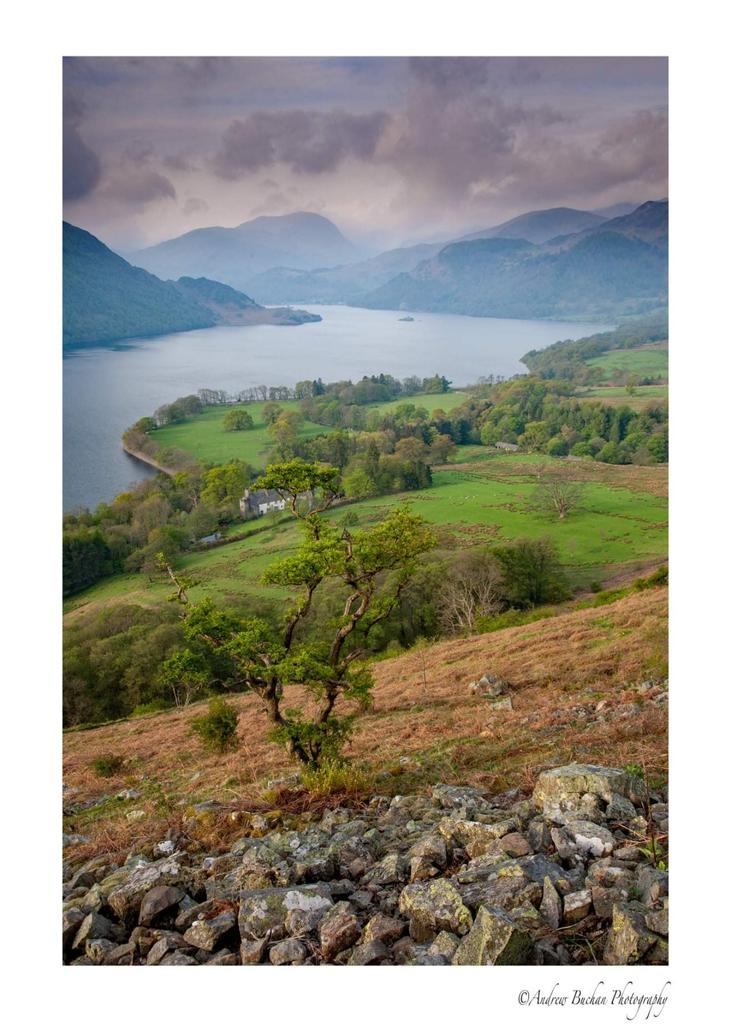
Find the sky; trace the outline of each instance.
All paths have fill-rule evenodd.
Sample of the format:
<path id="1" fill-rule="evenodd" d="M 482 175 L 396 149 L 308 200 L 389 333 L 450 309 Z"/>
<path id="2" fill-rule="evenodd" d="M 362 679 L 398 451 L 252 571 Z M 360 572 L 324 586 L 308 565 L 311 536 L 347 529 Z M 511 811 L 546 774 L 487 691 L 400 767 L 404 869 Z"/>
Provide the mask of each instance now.
<path id="1" fill-rule="evenodd" d="M 117 58 L 69 57 L 64 60 L 64 217 L 124 253 L 211 224 L 231 227 L 254 217 L 306 210 L 330 217 L 350 240 L 373 251 L 421 241 L 441 240 L 497 224 L 525 211 L 560 206 L 595 209 L 621 202 L 642 202 L 667 196 L 667 62 L 665 58 L 376 57 L 368 58 L 173 57 Z"/>

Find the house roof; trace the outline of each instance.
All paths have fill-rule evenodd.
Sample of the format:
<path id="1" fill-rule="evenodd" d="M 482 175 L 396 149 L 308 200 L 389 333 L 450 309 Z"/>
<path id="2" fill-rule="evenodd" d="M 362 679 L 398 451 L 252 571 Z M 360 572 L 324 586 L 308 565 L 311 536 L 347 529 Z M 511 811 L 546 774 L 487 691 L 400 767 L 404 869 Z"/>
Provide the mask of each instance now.
<path id="1" fill-rule="evenodd" d="M 284 500 L 279 492 L 274 489 L 263 489 L 265 490 L 251 491 L 244 496 L 250 502 L 252 506 L 258 506 L 265 503 Z"/>

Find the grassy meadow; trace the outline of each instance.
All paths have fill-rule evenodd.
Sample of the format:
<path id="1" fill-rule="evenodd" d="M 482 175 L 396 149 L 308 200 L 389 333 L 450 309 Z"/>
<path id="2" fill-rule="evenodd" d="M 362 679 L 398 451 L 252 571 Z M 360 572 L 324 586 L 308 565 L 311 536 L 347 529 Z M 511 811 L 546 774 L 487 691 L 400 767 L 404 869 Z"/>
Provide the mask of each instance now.
<path id="1" fill-rule="evenodd" d="M 584 488 L 580 504 L 563 522 L 534 507 L 535 467 L 546 459 L 530 455 L 488 455 L 485 448 L 458 449 L 466 461 L 434 470 L 432 489 L 377 497 L 331 510 L 327 516 L 336 522 L 346 514 L 357 515 L 356 528 L 378 521 L 392 506 L 407 502 L 440 532 L 440 546 L 449 549 L 494 544 L 524 537 L 550 536 L 556 543 L 573 585 L 579 587 L 614 576 L 623 566 L 638 566 L 663 560 L 667 549 L 667 466 L 614 466 L 582 460 L 568 464 Z M 223 601 L 246 593 L 276 600 L 286 592 L 258 582 L 262 572 L 271 560 L 293 550 L 300 537 L 295 523 L 284 517 L 262 531 L 262 520 L 236 526 L 232 532 L 241 539 L 213 549 L 191 553 L 178 558 L 179 569 L 198 581 L 190 600 L 211 596 Z M 67 600 L 65 607 L 68 614 L 121 601 L 150 605 L 166 600 L 170 592 L 166 584 L 140 573 L 112 577 Z"/>
<path id="2" fill-rule="evenodd" d="M 605 379 L 610 379 L 615 372 L 635 374 L 641 377 L 646 376 L 667 378 L 668 372 L 668 353 L 667 342 L 650 344 L 631 349 L 617 349 L 608 351 L 597 357 L 587 360 L 587 365 L 591 367 L 598 367 L 602 370 Z"/>

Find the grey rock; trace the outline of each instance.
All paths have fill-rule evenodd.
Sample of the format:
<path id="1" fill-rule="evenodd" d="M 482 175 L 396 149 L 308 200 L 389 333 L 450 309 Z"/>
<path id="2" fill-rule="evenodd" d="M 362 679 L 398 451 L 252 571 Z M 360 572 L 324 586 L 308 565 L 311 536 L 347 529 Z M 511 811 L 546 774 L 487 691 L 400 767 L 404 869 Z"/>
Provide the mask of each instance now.
<path id="1" fill-rule="evenodd" d="M 402 890 L 399 900 L 399 910 L 410 920 L 410 935 L 418 942 L 433 940 L 439 931 L 444 930 L 463 936 L 472 925 L 472 915 L 463 902 L 454 885 L 441 877 L 431 881 L 411 883 Z"/>
<path id="2" fill-rule="evenodd" d="M 540 906 L 540 912 L 543 918 L 552 929 L 556 930 L 560 927 L 562 919 L 562 902 L 561 897 L 556 888 L 549 877 L 545 876 L 543 882 L 543 894 Z"/>
<path id="3" fill-rule="evenodd" d="M 354 947 L 348 963 L 354 966 L 366 966 L 382 964 L 388 957 L 389 953 L 388 949 L 382 941 L 375 939 Z"/>
<path id="4" fill-rule="evenodd" d="M 184 934 L 184 938 L 191 946 L 211 952 L 223 942 L 225 938 L 236 926 L 236 916 L 232 910 L 227 910 L 211 918 L 203 918 L 194 921 Z"/>
<path id="5" fill-rule="evenodd" d="M 401 938 L 407 926 L 407 922 L 402 919 L 395 918 L 382 913 L 377 913 L 368 920 L 363 931 L 363 942 L 379 940 L 388 945 L 394 943 Z"/>
<path id="6" fill-rule="evenodd" d="M 128 942 L 113 947 L 107 954 L 104 959 L 103 963 L 108 966 L 132 966 L 135 962 L 137 951 L 135 944 L 132 942 Z"/>
<path id="7" fill-rule="evenodd" d="M 592 905 L 592 895 L 590 890 L 585 889 L 577 892 L 568 893 L 564 898 L 563 903 L 563 920 L 566 925 L 577 923 L 584 918 L 590 913 Z"/>
<path id="8" fill-rule="evenodd" d="M 160 962 L 159 966 L 194 966 L 198 965 L 198 961 L 193 957 L 180 950 L 167 954 Z"/>
<path id="9" fill-rule="evenodd" d="M 192 951 L 191 947 L 186 941 L 183 936 L 178 934 L 169 932 L 160 938 L 151 948 L 147 954 L 145 963 L 149 966 L 153 966 L 161 963 L 165 957 L 178 950 L 185 949 Z"/>
<path id="10" fill-rule="evenodd" d="M 244 965 L 258 964 L 262 961 L 267 944 L 267 939 L 252 939 L 254 940 L 244 939 L 241 941 L 240 950 L 241 963 Z"/>
<path id="11" fill-rule="evenodd" d="M 286 929 L 285 924 L 288 914 L 296 910 L 309 912 L 322 910 L 326 911 L 333 905 L 330 897 L 323 888 L 313 885 L 296 887 L 264 889 L 242 892 L 240 896 L 239 917 L 239 927 L 242 938 L 255 939 L 269 937 L 276 940 L 285 938 Z"/>
<path id="12" fill-rule="evenodd" d="M 657 941 L 659 936 L 647 928 L 644 918 L 646 907 L 634 901 L 614 904 L 612 922 L 605 946 L 603 959 L 605 964 L 616 965 L 630 965 L 639 962 Z"/>
<path id="13" fill-rule="evenodd" d="M 153 887 L 144 896 L 141 902 L 138 920 L 140 926 L 150 926 L 156 918 L 173 908 L 177 907 L 186 895 L 183 890 L 174 886 L 162 885 Z"/>
<path id="14" fill-rule="evenodd" d="M 272 947 L 269 952 L 269 956 L 270 962 L 274 965 L 291 965 L 302 964 L 307 956 L 307 949 L 301 942 L 293 938 L 289 938 L 279 942 Z"/>
<path id="15" fill-rule="evenodd" d="M 526 964 L 531 961 L 533 945 L 529 935 L 520 929 L 510 915 L 496 908 L 481 906 L 470 931 L 462 941 L 454 957 L 453 963 L 460 965 L 493 965 Z"/>
<path id="16" fill-rule="evenodd" d="M 611 832 L 607 829 L 590 821 L 583 821 L 579 820 L 571 822 L 566 825 L 566 830 L 573 841 L 579 849 L 581 853 L 598 858 L 610 854 L 613 850 L 616 842 Z"/>
<path id="17" fill-rule="evenodd" d="M 124 932 L 121 928 L 100 914 L 93 912 L 86 916 L 77 931 L 73 943 L 73 949 L 85 949 L 87 940 L 102 938 L 116 942 L 123 941 L 125 937 Z"/>

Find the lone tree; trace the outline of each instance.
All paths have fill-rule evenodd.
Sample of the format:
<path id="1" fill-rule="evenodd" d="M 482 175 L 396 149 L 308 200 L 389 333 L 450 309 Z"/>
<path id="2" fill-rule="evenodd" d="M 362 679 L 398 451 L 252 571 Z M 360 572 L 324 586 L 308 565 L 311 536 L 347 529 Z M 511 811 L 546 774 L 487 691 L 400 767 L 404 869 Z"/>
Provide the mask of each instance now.
<path id="1" fill-rule="evenodd" d="M 537 482 L 533 498 L 534 506 L 548 513 L 557 515 L 559 520 L 564 520 L 569 513 L 578 506 L 583 495 L 583 485 L 571 477 L 566 466 L 560 465 L 555 468 L 542 464 L 537 467 L 536 474 Z"/>
<path id="2" fill-rule="evenodd" d="M 445 573 L 438 591 L 437 604 L 440 622 L 447 633 L 469 632 L 473 629 L 477 618 L 495 615 L 500 611 L 504 604 L 503 570 L 497 559 L 487 551 L 467 552 L 462 553 L 455 558 Z"/>
<path id="3" fill-rule="evenodd" d="M 245 684 L 260 699 L 271 727 L 270 738 L 284 746 L 292 757 L 314 769 L 324 761 L 337 759 L 353 728 L 354 714 L 336 714 L 342 701 L 353 701 L 365 708 L 370 702 L 373 682 L 370 668 L 363 663 L 370 631 L 393 613 L 417 566 L 418 557 L 436 544 L 434 535 L 425 522 L 406 507 L 395 508 L 377 525 L 353 534 L 326 521 L 321 514 L 334 502 L 338 492 L 338 472 L 330 466 L 298 460 L 271 465 L 256 486 L 275 490 L 287 501 L 290 512 L 300 521 L 302 541 L 297 551 L 268 567 L 262 581 L 299 591 L 278 629 L 258 617 L 238 620 L 206 599 L 192 607 L 187 601 L 186 591 L 168 564 L 164 565 L 183 608 L 184 635 L 190 670 L 207 668 L 213 683 L 222 663 L 232 671 L 236 683 Z M 329 581 L 335 584 L 340 610 L 327 629 L 310 636 L 305 629 L 317 590 Z M 313 699 L 306 702 L 306 710 L 284 706 L 289 685 L 304 685 Z"/>
<path id="4" fill-rule="evenodd" d="M 249 430 L 254 428 L 254 422 L 249 412 L 244 409 L 235 408 L 226 412 L 222 420 L 223 429 L 228 432 L 233 431 Z"/>

